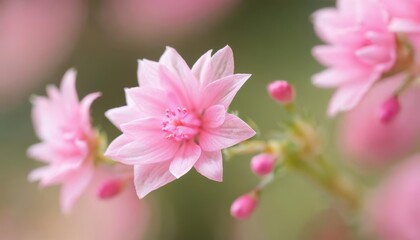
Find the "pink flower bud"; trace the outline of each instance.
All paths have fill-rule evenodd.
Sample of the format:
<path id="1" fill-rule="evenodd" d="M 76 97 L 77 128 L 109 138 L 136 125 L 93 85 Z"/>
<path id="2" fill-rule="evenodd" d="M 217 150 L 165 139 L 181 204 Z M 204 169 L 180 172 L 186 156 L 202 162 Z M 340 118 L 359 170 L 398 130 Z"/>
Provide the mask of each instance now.
<path id="1" fill-rule="evenodd" d="M 230 211 L 232 216 L 237 219 L 242 220 L 249 218 L 254 211 L 256 207 L 257 203 L 257 201 L 256 197 L 251 194 L 245 194 L 238 198 L 232 203 Z"/>
<path id="2" fill-rule="evenodd" d="M 263 153 L 253 157 L 251 161 L 251 169 L 256 175 L 263 176 L 268 174 L 272 172 L 275 165 L 275 158 L 276 157 L 271 154 Z"/>
<path id="3" fill-rule="evenodd" d="M 282 104 L 288 104 L 294 101 L 295 97 L 295 94 L 293 86 L 288 83 L 287 81 L 282 80 L 278 80 L 269 84 L 267 88 L 269 95 L 276 101 Z"/>
<path id="4" fill-rule="evenodd" d="M 118 177 L 118 179 L 114 179 L 106 181 L 101 185 L 99 187 L 97 190 L 97 197 L 101 199 L 109 199 L 119 194 L 122 190 L 124 188 L 125 182 L 123 179 L 119 179 Z"/>
<path id="5" fill-rule="evenodd" d="M 400 105 L 397 97 L 395 96 L 394 96 L 384 101 L 386 102 L 383 102 L 379 109 L 378 113 L 378 117 L 381 122 L 384 123 L 388 123 L 394 119 L 396 117 L 400 110 Z"/>

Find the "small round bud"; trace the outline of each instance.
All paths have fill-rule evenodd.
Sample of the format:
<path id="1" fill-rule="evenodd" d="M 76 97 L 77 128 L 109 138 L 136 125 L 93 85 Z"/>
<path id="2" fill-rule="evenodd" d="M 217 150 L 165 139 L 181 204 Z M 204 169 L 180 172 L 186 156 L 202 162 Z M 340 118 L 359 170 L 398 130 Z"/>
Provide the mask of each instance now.
<path id="1" fill-rule="evenodd" d="M 397 96 L 394 96 L 390 98 L 383 102 L 379 109 L 378 113 L 378 117 L 382 124 L 383 123 L 388 123 L 390 122 L 396 117 L 400 110 L 400 105 Z"/>
<path id="2" fill-rule="evenodd" d="M 101 199 L 109 199 L 119 194 L 122 190 L 124 188 L 125 182 L 123 179 L 113 179 L 105 182 L 101 185 L 99 187 L 97 190 L 97 197 Z"/>
<path id="3" fill-rule="evenodd" d="M 252 158 L 251 163 L 251 169 L 253 173 L 259 176 L 263 176 L 268 174 L 272 172 L 274 168 L 275 164 L 275 156 L 271 154 L 264 153 L 256 155 Z"/>
<path id="4" fill-rule="evenodd" d="M 250 217 L 254 211 L 256 207 L 258 202 L 255 196 L 251 194 L 245 194 L 236 199 L 232 204 L 230 209 L 231 215 L 235 218 L 240 220 L 244 220 Z"/>
<path id="5" fill-rule="evenodd" d="M 294 101 L 295 97 L 295 92 L 293 86 L 288 83 L 287 81 L 282 80 L 278 80 L 269 84 L 267 88 L 269 95 L 276 101 L 282 104 L 288 104 Z"/>

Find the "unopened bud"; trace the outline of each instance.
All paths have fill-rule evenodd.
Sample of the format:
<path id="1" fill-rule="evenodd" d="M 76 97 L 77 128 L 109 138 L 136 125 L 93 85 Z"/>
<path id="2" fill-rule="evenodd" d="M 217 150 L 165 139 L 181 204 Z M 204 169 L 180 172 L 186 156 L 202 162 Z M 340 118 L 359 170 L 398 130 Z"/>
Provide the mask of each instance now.
<path id="1" fill-rule="evenodd" d="M 295 92 L 293 86 L 288 83 L 287 81 L 282 80 L 278 80 L 269 84 L 267 88 L 269 95 L 276 101 L 282 104 L 288 104 L 294 101 L 295 97 Z"/>
<path id="2" fill-rule="evenodd" d="M 257 197 L 252 194 L 246 194 L 244 195 L 243 195 L 238 198 L 232 203 L 230 211 L 232 216 L 237 219 L 242 220 L 244 220 L 250 217 L 254 211 L 256 207 L 258 202 Z"/>
<path id="3" fill-rule="evenodd" d="M 104 182 L 97 190 L 97 197 L 101 199 L 109 199 L 117 195 L 121 192 L 125 185 L 125 181 L 122 179 L 114 179 Z"/>
<path id="4" fill-rule="evenodd" d="M 383 102 L 379 109 L 378 113 L 378 117 L 382 124 L 383 123 L 388 123 L 390 122 L 396 117 L 400 110 L 400 105 L 397 96 L 394 96 L 390 98 Z"/>
<path id="5" fill-rule="evenodd" d="M 271 154 L 263 153 L 253 157 L 251 161 L 251 170 L 252 170 L 254 174 L 261 176 L 267 175 L 273 171 L 275 164 L 275 156 Z"/>

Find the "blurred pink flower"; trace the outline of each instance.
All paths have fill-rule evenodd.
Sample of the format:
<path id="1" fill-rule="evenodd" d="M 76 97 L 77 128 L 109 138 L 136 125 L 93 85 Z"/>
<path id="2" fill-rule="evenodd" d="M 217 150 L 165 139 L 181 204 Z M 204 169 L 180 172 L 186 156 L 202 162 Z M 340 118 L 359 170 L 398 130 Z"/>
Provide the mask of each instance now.
<path id="1" fill-rule="evenodd" d="M 127 170 L 132 173 L 131 169 L 127 169 L 125 173 L 121 173 L 118 168 L 99 168 L 95 173 L 91 183 L 88 187 L 84 196 L 80 199 L 80 203 L 76 205 L 70 217 L 70 222 L 75 222 L 73 231 L 77 232 L 70 239 L 89 239 L 112 240 L 118 239 L 129 240 L 138 240 L 143 238 L 150 226 L 149 222 L 151 218 L 151 212 L 149 208 L 149 204 L 144 201 L 139 201 L 136 195 L 132 182 L 129 182 L 124 190 L 116 196 L 111 199 L 103 200 L 97 198 L 97 190 L 102 183 L 108 179 L 113 179 L 125 176 Z"/>
<path id="2" fill-rule="evenodd" d="M 372 229 L 381 240 L 415 240 L 420 239 L 420 188 L 420 155 L 416 155 L 410 159 L 397 169 L 385 182 L 373 196 L 369 204 L 367 219 Z"/>
<path id="3" fill-rule="evenodd" d="M 128 182 L 126 188 L 119 194 L 111 199 L 103 200 L 97 198 L 96 192 L 100 185 L 109 179 L 113 179 L 132 174 L 132 169 L 126 166 L 125 170 L 114 166 L 110 167 L 101 165 L 97 168 L 91 180 L 84 193 L 73 207 L 72 212 L 64 217 L 60 211 L 57 211 L 56 204 L 51 203 L 56 197 L 52 191 L 47 194 L 35 194 L 23 195 L 30 197 L 31 201 L 2 201 L 3 205 L 0 205 L 0 239 L 9 240 L 21 239 L 30 240 L 48 239 L 71 240 L 136 240 L 145 239 L 146 234 L 150 239 L 159 239 L 153 237 L 159 235 L 159 217 L 152 216 L 151 202 L 147 201 L 138 201 L 132 181 Z M 15 188 L 25 188 L 26 184 L 21 184 L 15 185 Z M 153 211 L 159 211 L 158 206 L 153 206 Z M 21 192 L 18 196 L 22 196 Z"/>
<path id="4" fill-rule="evenodd" d="M 103 3 L 102 20 L 103 24 L 115 37 L 138 38 L 155 41 L 161 39 L 173 36 L 178 36 L 195 29 L 201 29 L 203 25 L 213 21 L 226 14 L 240 0 L 179 0 L 175 1 L 169 0 L 108 0 Z"/>
<path id="5" fill-rule="evenodd" d="M 96 146 L 96 135 L 90 123 L 90 107 L 93 102 L 101 94 L 97 93 L 88 94 L 80 103 L 75 88 L 76 74 L 76 70 L 68 70 L 64 76 L 61 85 L 61 90 L 52 85 L 47 88 L 48 97 L 43 97 L 37 96 L 33 98 L 33 109 L 32 114 L 34 126 L 37 135 L 42 142 L 31 146 L 28 150 L 28 155 L 33 158 L 40 160 L 49 164 L 47 166 L 39 168 L 31 172 L 29 176 L 29 181 L 35 181 L 40 180 L 41 187 L 57 184 L 62 184 L 61 193 L 61 207 L 64 212 L 69 212 L 75 201 L 82 194 L 89 182 L 94 171 L 93 164 L 93 156 Z"/>
<path id="6" fill-rule="evenodd" d="M 378 120 L 377 111 L 386 100 L 393 95 L 395 90 L 402 84 L 405 76 L 397 76 L 376 84 L 356 108 L 346 114 L 341 124 L 340 136 L 341 140 L 342 148 L 351 155 L 351 159 L 360 163 L 370 165 L 386 164 L 390 161 L 399 158 L 408 153 L 416 147 L 420 141 L 419 132 L 420 134 L 420 110 L 417 105 L 420 100 L 420 86 L 414 86 L 407 90 L 399 99 L 401 106 L 403 106 L 393 120 L 385 125 Z"/>
<path id="7" fill-rule="evenodd" d="M 184 175 L 193 167 L 200 173 L 210 179 L 217 181 L 222 181 L 222 160 L 221 149 L 226 148 L 252 137 L 255 133 L 248 125 L 235 115 L 227 113 L 227 109 L 237 92 L 251 75 L 245 74 L 233 74 L 234 70 L 233 54 L 231 48 L 227 46 L 212 56 L 210 51 L 203 55 L 190 69 L 182 57 L 173 49 L 168 47 L 159 62 L 144 60 L 140 61 L 138 75 L 140 87 L 126 89 L 127 100 L 127 106 L 109 110 L 106 115 L 124 133 L 111 143 L 107 150 L 106 155 L 122 163 L 134 166 L 134 179 L 137 192 L 140 199 L 152 191 Z"/>
<path id="8" fill-rule="evenodd" d="M 391 17 L 391 20 L 389 28 L 393 31 L 398 32 L 405 33 L 408 39 L 416 51 L 416 53 L 420 53 L 420 0 L 400 0 L 397 2 L 394 0 L 380 0 L 384 5 L 386 9 L 389 13 Z M 420 63 L 420 54 L 415 54 L 418 63 Z"/>
<path id="9" fill-rule="evenodd" d="M 375 81 L 379 80 L 381 75 L 392 68 L 396 59 L 396 51 L 395 34 L 388 30 L 388 15 L 376 0 L 337 0 L 337 8 L 328 8 L 317 11 L 314 15 L 314 22 L 316 31 L 319 37 L 329 45 L 318 46 L 313 49 L 313 54 L 319 62 L 328 67 L 328 69 L 313 76 L 313 82 L 316 86 L 326 88 L 338 88 L 331 100 L 328 111 L 329 115 L 333 116 L 341 111 L 346 111 L 356 106 Z"/>
<path id="10" fill-rule="evenodd" d="M 0 97 L 0 110 L 10 108 L 13 103 L 22 99 L 26 99 L 25 94 L 28 94 L 36 86 L 38 82 L 44 79 L 65 60 L 77 39 L 85 18 L 85 6 L 82 0 L 66 0 L 62 1 L 46 0 L 33 0 L 29 1 L 17 0 L 0 1 Z"/>

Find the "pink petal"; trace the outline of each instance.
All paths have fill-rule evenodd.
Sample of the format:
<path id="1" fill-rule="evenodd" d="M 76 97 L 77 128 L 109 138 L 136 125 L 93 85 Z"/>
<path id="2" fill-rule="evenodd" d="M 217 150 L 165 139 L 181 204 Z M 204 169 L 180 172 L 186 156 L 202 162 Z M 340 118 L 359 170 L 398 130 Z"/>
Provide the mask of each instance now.
<path id="1" fill-rule="evenodd" d="M 166 92 L 160 89 L 147 87 L 137 87 L 131 88 L 126 90 L 126 93 L 129 97 L 133 101 L 135 106 L 139 111 L 139 118 L 144 117 L 165 117 L 165 111 L 168 107 L 166 95 Z"/>
<path id="2" fill-rule="evenodd" d="M 342 47 L 334 46 L 325 45 L 321 46 L 317 46 L 312 49 L 312 55 L 322 64 L 326 66 L 346 66 L 353 65 L 357 64 L 357 60 L 354 56 L 354 51 L 353 53 L 352 49 Z"/>
<path id="3" fill-rule="evenodd" d="M 163 186 L 176 179 L 169 171 L 169 166 L 170 162 L 164 162 L 158 164 L 136 165 L 134 167 L 134 182 L 137 194 L 139 198 L 143 198 L 149 193 Z"/>
<path id="4" fill-rule="evenodd" d="M 223 164 L 222 155 L 221 151 L 208 152 L 202 151 L 201 155 L 199 159 L 195 164 L 194 166 L 197 171 L 204 176 L 210 179 L 215 181 L 222 182 L 223 180 Z"/>
<path id="5" fill-rule="evenodd" d="M 53 170 L 50 166 L 46 166 L 44 167 L 36 168 L 36 169 L 31 171 L 28 176 L 28 181 L 33 182 L 42 180 L 44 177 L 52 174 Z M 52 180 L 47 182 L 39 184 L 43 187 L 48 185 L 53 184 Z M 56 183 L 55 181 L 54 183 Z"/>
<path id="6" fill-rule="evenodd" d="M 198 80 L 194 76 L 192 72 L 183 58 L 179 54 L 175 49 L 168 47 L 167 46 L 166 50 L 160 59 L 159 62 L 167 68 L 172 73 L 176 75 L 177 85 L 181 86 L 187 95 L 191 97 L 191 99 L 196 99 L 197 91 L 199 84 Z"/>
<path id="7" fill-rule="evenodd" d="M 211 70 L 212 72 L 211 63 L 211 56 L 212 50 L 210 50 L 208 51 L 198 59 L 192 68 L 192 72 L 198 81 L 199 80 L 202 84 L 203 82 L 207 82 L 210 80 L 208 80 L 211 76 Z"/>
<path id="8" fill-rule="evenodd" d="M 233 51 L 228 45 L 221 49 L 215 53 L 211 60 L 211 66 L 213 74 L 211 78 L 208 80 L 213 81 L 226 77 L 234 74 L 234 62 Z"/>
<path id="9" fill-rule="evenodd" d="M 43 187 L 60 183 L 65 181 L 67 177 L 75 172 L 79 171 L 83 163 L 83 158 L 78 161 L 61 163 L 58 165 L 50 165 L 43 167 L 38 168 L 30 172 L 28 176 L 28 180 L 32 182 L 35 181 L 40 181 L 40 186 Z"/>
<path id="10" fill-rule="evenodd" d="M 338 112 L 342 111 L 346 111 L 351 109 L 357 105 L 365 94 L 376 80 L 377 80 L 380 75 L 379 73 L 374 73 L 373 75 L 363 79 L 364 80 L 357 83 L 348 84 L 341 87 L 335 92 L 330 102 L 328 113 L 331 116 L 335 116 Z"/>
<path id="11" fill-rule="evenodd" d="M 316 74 L 312 78 L 312 82 L 315 86 L 319 87 L 328 88 L 334 88 L 346 84 L 353 82 L 363 81 L 369 73 L 367 71 L 360 69 L 352 69 L 334 68 L 330 68 Z"/>
<path id="12" fill-rule="evenodd" d="M 214 128 L 218 127 L 223 124 L 224 120 L 225 122 L 226 108 L 222 105 L 214 105 L 207 109 L 206 109 L 202 118 L 202 124 L 204 128 Z"/>
<path id="13" fill-rule="evenodd" d="M 383 3 L 388 11 L 390 12 L 390 14 L 396 18 L 402 17 L 409 18 L 417 18 L 418 16 L 418 10 L 420 7 L 419 1 L 415 0 L 404 0 L 398 1 L 398 4 L 395 3 L 395 0 L 381 0 L 381 3 Z"/>
<path id="14" fill-rule="evenodd" d="M 337 7 L 341 14 L 342 14 L 349 18 L 354 19 L 360 14 L 360 10 L 361 5 L 360 0 L 337 0 Z M 370 0 L 362 0 L 366 2 Z"/>
<path id="15" fill-rule="evenodd" d="M 199 143 L 204 151 L 217 151 L 225 148 L 230 147 L 238 143 L 250 138 L 255 135 L 255 131 L 246 124 L 246 123 L 236 116 L 232 114 L 227 114 L 225 121 L 220 127 L 212 129 L 203 130 L 199 138 Z"/>
<path id="16" fill-rule="evenodd" d="M 315 30 L 318 36 L 324 41 L 330 43 L 336 41 L 337 29 L 342 26 L 346 26 L 342 23 L 341 19 L 339 12 L 334 8 L 324 8 L 315 12 L 312 16 L 314 23 Z"/>
<path id="17" fill-rule="evenodd" d="M 169 170 L 176 178 L 180 178 L 184 175 L 192 168 L 199 158 L 201 153 L 201 148 L 196 144 L 192 141 L 191 142 L 187 142 L 182 144 L 179 148 L 175 156 L 172 160 L 170 165 Z"/>
<path id="18" fill-rule="evenodd" d="M 246 74 L 234 74 L 236 75 L 231 75 L 218 80 L 211 83 L 206 87 L 201 95 L 201 107 L 206 108 L 212 105 L 223 105 L 227 109 L 238 91 L 249 78 L 252 75 Z"/>
<path id="19" fill-rule="evenodd" d="M 64 213 L 69 213 L 71 210 L 75 202 L 82 194 L 88 185 L 93 175 L 94 170 L 93 170 L 92 166 L 88 165 L 82 168 L 81 168 L 76 171 L 70 176 L 66 180 L 61 189 L 60 202 L 61 208 Z"/>
<path id="20" fill-rule="evenodd" d="M 138 140 L 150 137 L 151 138 L 158 138 L 158 141 L 167 140 L 166 137 L 165 139 L 166 134 L 162 129 L 162 120 L 161 120 L 157 118 L 141 118 L 143 119 L 138 119 L 125 124 L 121 125 L 121 129 L 124 134 L 133 140 Z"/>
<path id="21" fill-rule="evenodd" d="M 63 99 L 59 90 L 56 86 L 52 85 L 48 85 L 46 88 L 48 97 L 51 101 L 52 102 L 63 102 L 62 99 Z"/>
<path id="22" fill-rule="evenodd" d="M 65 74 L 62 81 L 61 86 L 61 90 L 62 98 L 69 104 L 75 106 L 78 102 L 78 96 L 76 90 L 76 81 L 77 71 L 74 69 L 69 69 Z"/>
<path id="23" fill-rule="evenodd" d="M 101 93 L 97 92 L 95 93 L 93 93 L 89 94 L 83 98 L 80 104 L 81 119 L 82 125 L 85 129 L 85 131 L 89 131 L 91 129 L 90 118 L 90 109 L 92 104 L 97 98 L 101 96 Z"/>
<path id="24" fill-rule="evenodd" d="M 179 147 L 179 143 L 171 143 L 170 140 L 162 139 L 160 141 L 156 140 L 153 140 L 146 142 L 149 139 L 145 138 L 144 139 L 131 142 L 129 144 L 125 145 L 118 151 L 116 155 L 107 154 L 112 158 L 122 163 L 130 165 L 141 164 L 147 164 L 156 163 L 168 160 L 173 158 Z"/>
<path id="25" fill-rule="evenodd" d="M 391 61 L 391 53 L 390 49 L 389 49 L 375 45 L 371 45 L 360 49 L 354 53 L 366 64 L 374 65 L 384 63 L 388 61 Z"/>
<path id="26" fill-rule="evenodd" d="M 50 146 L 45 142 L 41 142 L 33 145 L 28 148 L 27 155 L 31 158 L 32 158 L 46 162 L 51 162 L 55 160 L 55 156 L 56 156 Z"/>
<path id="27" fill-rule="evenodd" d="M 113 156 L 117 156 L 121 148 L 130 143 L 134 140 L 123 134 L 124 135 L 121 135 L 112 141 L 107 148 L 104 154 L 106 156 L 112 158 Z"/>
<path id="28" fill-rule="evenodd" d="M 135 164 L 146 164 L 164 161 L 173 158 L 179 147 L 179 142 L 170 140 L 165 138 L 165 133 L 159 128 L 160 122 L 155 119 L 143 119 L 139 120 L 135 120 L 121 126 L 121 129 L 128 138 L 122 137 L 117 138 L 115 144 L 113 141 L 105 154 L 110 157 L 123 163 L 132 165 Z"/>
<path id="29" fill-rule="evenodd" d="M 234 62 L 232 49 L 228 45 L 222 49 L 216 52 L 212 58 L 211 55 L 211 51 L 209 51 L 200 58 L 193 67 L 192 71 L 196 77 L 201 82 L 202 86 L 206 86 L 210 83 L 217 80 L 234 74 Z"/>
<path id="30" fill-rule="evenodd" d="M 154 87 L 156 88 L 160 86 L 159 71 L 159 63 L 153 61 L 145 60 L 139 60 L 138 63 L 138 67 L 137 74 L 139 86 L 144 87 Z"/>
<path id="31" fill-rule="evenodd" d="M 33 108 L 32 111 L 32 116 L 34 128 L 37 135 L 41 140 L 53 139 L 56 134 L 57 130 L 54 126 L 56 126 L 57 122 L 57 116 L 51 107 L 51 103 L 48 99 L 44 97 L 39 97 L 37 96 L 32 99 Z"/>
<path id="32" fill-rule="evenodd" d="M 194 89 L 187 83 L 174 74 L 167 68 L 164 66 L 160 66 L 159 74 L 162 84 L 161 86 L 168 94 L 167 98 L 171 100 L 167 102 L 167 107 L 184 107 L 189 108 L 193 106 L 193 102 L 192 100 L 196 99 L 197 91 L 198 86 Z"/>
<path id="33" fill-rule="evenodd" d="M 176 50 L 170 47 L 167 47 L 164 53 L 158 62 L 164 65 L 172 72 L 177 74 L 180 80 L 187 82 L 185 83 L 191 82 L 195 79 L 189 67 L 185 61 Z"/>
<path id="34" fill-rule="evenodd" d="M 105 116 L 118 128 L 123 124 L 127 123 L 136 119 L 138 119 L 139 115 L 138 111 L 135 107 L 127 106 L 121 106 L 123 107 L 114 108 L 109 110 L 105 112 Z"/>
<path id="35" fill-rule="evenodd" d="M 389 26 L 389 28 L 391 31 L 400 32 L 410 33 L 411 32 L 416 32 L 416 33 L 420 32 L 420 22 L 414 20 L 408 19 L 397 18 L 393 18 Z"/>

